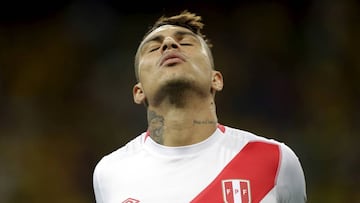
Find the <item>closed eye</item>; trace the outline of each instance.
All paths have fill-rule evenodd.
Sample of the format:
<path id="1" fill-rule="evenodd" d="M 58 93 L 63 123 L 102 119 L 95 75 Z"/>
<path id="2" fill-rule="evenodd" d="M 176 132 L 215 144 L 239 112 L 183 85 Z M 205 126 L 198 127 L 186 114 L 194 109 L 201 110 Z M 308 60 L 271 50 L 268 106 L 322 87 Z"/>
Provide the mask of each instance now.
<path id="1" fill-rule="evenodd" d="M 150 49 L 149 52 L 153 52 L 159 49 L 161 47 L 157 47 Z"/>
<path id="2" fill-rule="evenodd" d="M 180 45 L 185 46 L 192 46 L 192 44 L 190 43 L 180 43 Z"/>

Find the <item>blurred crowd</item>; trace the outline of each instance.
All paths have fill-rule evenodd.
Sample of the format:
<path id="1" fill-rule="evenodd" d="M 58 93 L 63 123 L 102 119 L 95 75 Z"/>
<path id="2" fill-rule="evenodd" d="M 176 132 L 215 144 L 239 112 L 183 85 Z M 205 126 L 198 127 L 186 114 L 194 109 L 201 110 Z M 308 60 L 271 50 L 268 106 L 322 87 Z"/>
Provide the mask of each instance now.
<path id="1" fill-rule="evenodd" d="M 136 49 L 148 27 L 161 15 L 173 14 L 186 9 L 202 15 L 205 24 L 204 32 L 214 45 L 213 52 L 216 68 L 222 72 L 224 77 L 224 90 L 217 94 L 217 111 L 220 123 L 239 128 L 286 143 L 296 152 L 304 168 L 309 202 L 337 203 L 342 202 L 360 202 L 360 151 L 358 145 L 360 141 L 360 48 L 360 3 L 354 0 L 272 1 L 250 1 L 197 3 L 193 2 L 178 4 L 162 1 L 155 3 L 130 2 L 127 6 L 119 1 L 80 1 L 40 4 L 15 5 L 3 6 L 0 25 L 0 202 L 5 203 L 82 203 L 95 202 L 92 187 L 92 173 L 96 163 L 103 156 L 115 150 L 147 129 L 146 109 L 132 101 L 132 88 L 135 83 L 133 64 Z"/>

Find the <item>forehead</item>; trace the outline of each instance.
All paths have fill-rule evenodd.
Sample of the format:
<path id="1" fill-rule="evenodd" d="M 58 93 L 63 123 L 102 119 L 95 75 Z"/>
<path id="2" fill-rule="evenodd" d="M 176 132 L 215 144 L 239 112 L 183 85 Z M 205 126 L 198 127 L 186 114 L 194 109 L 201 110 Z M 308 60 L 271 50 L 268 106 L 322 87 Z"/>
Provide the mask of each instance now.
<path id="1" fill-rule="evenodd" d="M 193 33 L 189 29 L 182 27 L 174 25 L 164 25 L 162 26 L 161 26 L 152 31 L 144 40 L 145 41 L 150 38 L 156 35 L 170 35 L 176 32 L 180 31 L 184 32 Z"/>
<path id="2" fill-rule="evenodd" d="M 197 35 L 190 30 L 186 28 L 180 26 L 172 25 L 164 25 L 157 28 L 150 33 L 144 38 L 139 47 L 139 48 L 143 46 L 146 42 L 153 41 L 151 40 L 159 36 L 163 37 L 172 36 L 180 32 L 183 33 L 187 33 L 197 38 L 201 41 L 201 37 Z"/>

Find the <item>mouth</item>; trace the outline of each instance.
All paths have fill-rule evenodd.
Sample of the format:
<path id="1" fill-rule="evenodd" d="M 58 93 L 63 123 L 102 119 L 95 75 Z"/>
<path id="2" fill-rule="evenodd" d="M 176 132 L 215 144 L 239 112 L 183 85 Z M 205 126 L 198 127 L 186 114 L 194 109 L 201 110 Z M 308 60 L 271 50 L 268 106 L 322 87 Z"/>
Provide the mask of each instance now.
<path id="1" fill-rule="evenodd" d="M 163 66 L 173 66 L 179 63 L 181 63 L 185 61 L 185 57 L 181 54 L 177 52 L 172 52 L 167 54 L 166 54 L 161 57 L 160 60 L 160 67 Z"/>

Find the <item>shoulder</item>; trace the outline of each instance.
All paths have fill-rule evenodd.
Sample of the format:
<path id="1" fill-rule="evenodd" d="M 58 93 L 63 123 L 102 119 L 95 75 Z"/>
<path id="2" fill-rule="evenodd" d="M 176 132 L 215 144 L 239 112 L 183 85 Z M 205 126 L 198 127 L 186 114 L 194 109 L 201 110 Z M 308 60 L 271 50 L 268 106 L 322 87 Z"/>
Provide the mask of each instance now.
<path id="1" fill-rule="evenodd" d="M 273 145 L 277 146 L 279 150 L 280 160 L 283 168 L 297 167 L 301 167 L 299 159 L 295 152 L 286 144 L 285 143 L 275 139 L 257 135 L 248 131 L 244 130 L 237 129 L 232 127 L 224 126 L 224 134 L 229 136 L 231 140 L 231 141 L 235 141 L 234 139 L 242 140 L 241 141 L 245 145 L 247 144 L 256 142 L 257 143 L 261 143 Z"/>
<path id="2" fill-rule="evenodd" d="M 294 151 L 286 144 L 285 143 L 275 139 L 262 136 L 253 133 L 248 131 L 235 128 L 227 126 L 224 126 L 224 133 L 235 139 L 243 139 L 245 143 L 254 142 L 259 142 L 266 143 L 274 145 L 277 145 L 280 151 L 281 155 L 281 159 L 285 159 L 290 162 L 294 162 L 298 161 L 298 158 Z"/>
<path id="3" fill-rule="evenodd" d="M 300 160 L 294 150 L 284 143 L 280 141 L 273 139 L 257 135 L 247 131 L 225 126 L 225 130 L 224 133 L 230 137 L 233 137 L 233 139 L 243 139 L 243 143 L 246 145 L 250 143 L 259 142 L 277 146 L 279 150 L 279 159 L 277 177 L 276 184 L 278 196 L 280 202 L 294 202 L 298 203 L 306 201 L 306 189 L 305 178 L 304 174 Z"/>
<path id="4" fill-rule="evenodd" d="M 142 141 L 144 137 L 144 133 L 140 135 L 131 140 L 123 146 L 112 152 L 106 155 L 104 155 L 96 165 L 95 167 L 94 174 L 101 173 L 99 172 L 107 168 L 111 168 L 116 164 L 120 164 L 130 158 L 134 155 L 136 155 L 138 151 L 142 150 Z"/>
<path id="5" fill-rule="evenodd" d="M 288 201 L 293 202 L 306 202 L 306 186 L 305 177 L 300 160 L 296 154 L 288 145 L 282 144 L 281 147 L 282 151 L 281 156 L 281 161 L 278 174 L 277 185 L 277 190 L 281 201 L 284 202 Z"/>
<path id="6" fill-rule="evenodd" d="M 95 167 L 93 173 L 93 184 L 96 200 L 98 202 L 104 202 L 103 199 L 104 195 L 103 194 L 106 190 L 105 183 L 111 182 L 115 178 L 122 174 L 118 170 L 122 170 L 122 166 L 125 166 L 131 164 L 129 161 L 133 159 L 130 159 L 135 156 L 142 148 L 142 141 L 144 138 L 144 132 L 123 146 L 116 150 L 102 157 Z"/>
<path id="7" fill-rule="evenodd" d="M 223 129 L 224 134 L 229 136 L 227 137 L 232 137 L 233 139 L 237 139 L 241 140 L 246 143 L 251 142 L 260 142 L 277 145 L 280 147 L 285 144 L 281 142 L 280 141 L 255 134 L 246 130 L 238 129 L 233 127 L 225 126 L 224 125 Z"/>

